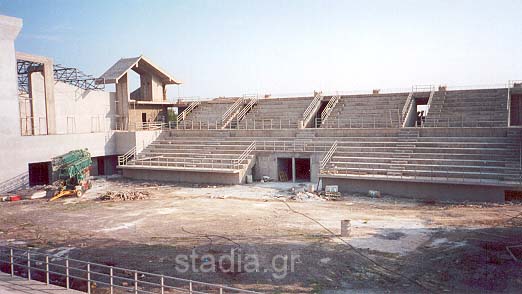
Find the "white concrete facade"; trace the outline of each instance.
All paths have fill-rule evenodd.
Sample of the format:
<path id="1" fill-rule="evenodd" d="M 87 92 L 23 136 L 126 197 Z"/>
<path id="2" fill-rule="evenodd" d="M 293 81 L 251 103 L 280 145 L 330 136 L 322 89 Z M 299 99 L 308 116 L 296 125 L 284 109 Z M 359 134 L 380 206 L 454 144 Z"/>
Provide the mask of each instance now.
<path id="1" fill-rule="evenodd" d="M 20 106 L 17 82 L 15 40 L 22 27 L 22 19 L 0 15 L 0 139 L 0 184 L 27 171 L 29 163 L 50 161 L 54 157 L 75 149 L 88 148 L 93 157 L 115 155 L 124 153 L 136 145 L 147 144 L 158 136 L 158 132 L 148 131 L 133 133 L 113 131 L 115 122 L 115 93 L 95 90 L 84 90 L 71 85 L 56 81 L 54 82 L 55 115 L 54 119 L 56 124 L 55 134 L 23 136 L 21 131 Z M 42 73 L 36 72 L 31 75 L 33 82 L 34 108 L 33 113 L 35 117 L 40 116 L 45 118 L 46 112 L 43 78 Z M 47 133 L 45 129 L 41 133 Z"/>

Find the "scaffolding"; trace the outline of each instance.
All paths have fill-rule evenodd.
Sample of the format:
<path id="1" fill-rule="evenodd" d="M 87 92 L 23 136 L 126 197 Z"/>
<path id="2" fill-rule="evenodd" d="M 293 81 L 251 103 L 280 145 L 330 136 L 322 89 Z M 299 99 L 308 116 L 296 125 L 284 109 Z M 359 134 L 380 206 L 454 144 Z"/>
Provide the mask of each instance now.
<path id="1" fill-rule="evenodd" d="M 94 76 L 86 74 L 76 68 L 68 67 L 59 64 L 55 64 L 53 67 L 53 72 L 54 80 L 63 82 L 85 90 L 104 90 L 104 84 L 96 84 L 96 79 Z M 20 93 L 29 93 L 29 74 L 36 71 L 41 71 L 43 64 L 36 62 L 19 59 L 17 59 L 18 89 Z"/>

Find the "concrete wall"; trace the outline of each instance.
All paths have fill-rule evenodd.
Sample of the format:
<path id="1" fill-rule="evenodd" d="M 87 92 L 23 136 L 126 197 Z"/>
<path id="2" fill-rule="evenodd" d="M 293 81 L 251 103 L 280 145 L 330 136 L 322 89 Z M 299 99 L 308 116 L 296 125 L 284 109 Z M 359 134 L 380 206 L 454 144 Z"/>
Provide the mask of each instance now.
<path id="1" fill-rule="evenodd" d="M 85 90 L 62 82 L 56 81 L 54 85 L 55 112 L 56 114 L 56 134 L 84 133 L 99 132 L 109 131 L 115 123 L 115 92 L 110 92 L 89 90 Z M 31 73 L 33 104 L 34 118 L 45 117 L 45 100 L 43 75 L 39 72 Z M 41 125 L 41 119 L 35 122 L 35 130 L 46 128 Z"/>
<path id="2" fill-rule="evenodd" d="M 136 145 L 137 153 L 141 152 L 145 147 L 158 138 L 162 131 L 157 130 L 155 131 L 146 131 L 124 132 L 115 132 L 116 140 L 115 138 L 116 144 L 114 152 L 116 154 L 123 154 L 127 152 Z"/>
<path id="3" fill-rule="evenodd" d="M 240 173 L 227 173 L 205 172 L 178 171 L 168 170 L 155 170 L 146 168 L 140 169 L 130 169 L 126 168 L 122 170 L 124 177 L 135 179 L 159 181 L 183 183 L 210 184 L 241 184 Z"/>
<path id="4" fill-rule="evenodd" d="M 389 180 L 377 180 L 357 179 L 335 178 L 331 178 L 322 178 L 323 186 L 328 185 L 339 185 L 339 192 L 350 193 L 361 193 L 368 195 L 368 190 L 377 190 L 382 193 L 400 197 L 430 200 L 441 201 L 463 201 L 486 202 L 504 202 L 504 190 L 515 190 L 511 188 L 495 186 L 464 184 L 452 184 L 438 183 L 397 181 Z"/>
<path id="5" fill-rule="evenodd" d="M 166 122 L 167 116 L 167 107 L 159 105 L 137 105 L 131 104 L 129 111 L 129 115 L 130 127 L 131 129 L 135 127 L 136 123 L 142 123 L 142 113 L 146 113 L 147 122 L 155 122 L 157 121 Z"/>
<path id="6" fill-rule="evenodd" d="M 310 168 L 311 182 L 317 183 L 319 179 L 318 177 L 320 165 L 320 162 L 322 157 L 322 153 L 288 152 L 259 152 L 256 156 L 256 162 L 254 166 L 253 174 L 255 180 L 260 180 L 264 176 L 268 176 L 275 180 L 279 179 L 278 171 L 278 167 L 277 158 L 310 158 Z"/>
<path id="7" fill-rule="evenodd" d="M 14 41 L 22 28 L 22 19 L 0 15 L 0 99 L 0 103 L 2 110 L 0 113 L 0 137 L 2 137 L 2 141 L 6 141 L 5 138 L 17 135 L 20 131 L 19 113 L 18 109 L 17 88 L 16 56 L 15 55 Z M 9 147 L 14 148 L 9 143 Z"/>

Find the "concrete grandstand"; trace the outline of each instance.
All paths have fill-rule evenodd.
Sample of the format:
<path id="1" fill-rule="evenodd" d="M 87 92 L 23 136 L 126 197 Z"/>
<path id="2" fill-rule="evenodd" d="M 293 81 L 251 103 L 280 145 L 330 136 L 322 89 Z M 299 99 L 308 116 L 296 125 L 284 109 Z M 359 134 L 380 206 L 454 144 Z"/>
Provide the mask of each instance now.
<path id="1" fill-rule="evenodd" d="M 96 158 L 96 174 L 114 174 L 116 167 L 128 178 L 197 183 L 242 184 L 251 178 L 256 182 L 267 176 L 275 180 L 312 182 L 320 187 L 337 184 L 341 192 L 366 192 L 372 189 L 399 196 L 442 200 L 503 201 L 507 192 L 522 191 L 522 82 L 510 81 L 505 86 L 487 87 L 453 88 L 449 86 L 415 86 L 403 91 L 372 90 L 366 93 L 327 93 L 317 92 L 291 97 L 277 97 L 261 94 L 211 99 L 168 99 L 165 89 L 166 85 L 182 83 L 143 56 L 121 59 L 99 78 L 88 77 L 71 84 L 69 79 L 61 80 L 51 59 L 14 52 L 13 42 L 22 24 L 18 20 L 2 16 L 3 22 L 1 65 L 3 91 L 0 96 L 5 115 L 0 131 L 8 139 L 1 142 L 3 165 L 13 167 L 0 173 L 3 191 L 21 185 L 46 184 L 46 164 L 52 157 L 71 149 L 89 148 Z M 131 70 L 140 75 L 140 87 L 134 91 L 129 90 L 127 75 Z M 115 92 L 104 91 L 101 87 L 106 84 L 115 84 Z M 23 85 L 21 76 L 30 81 Z"/>

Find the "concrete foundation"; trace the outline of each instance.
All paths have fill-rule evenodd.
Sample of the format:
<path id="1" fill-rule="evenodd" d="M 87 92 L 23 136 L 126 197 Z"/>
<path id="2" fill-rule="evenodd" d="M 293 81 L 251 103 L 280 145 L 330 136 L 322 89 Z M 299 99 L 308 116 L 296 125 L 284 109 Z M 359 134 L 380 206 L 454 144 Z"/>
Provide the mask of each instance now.
<path id="1" fill-rule="evenodd" d="M 143 180 L 162 181 L 166 182 L 181 183 L 208 184 L 225 184 L 230 185 L 237 184 L 241 184 L 242 180 L 239 172 L 233 173 L 207 172 L 184 170 L 156 170 L 149 168 L 131 168 L 127 167 L 122 169 L 124 177 L 129 178 Z"/>
<path id="2" fill-rule="evenodd" d="M 369 190 L 377 190 L 384 194 L 400 197 L 430 200 L 441 201 L 463 201 L 486 202 L 495 202 L 500 203 L 504 202 L 504 192 L 513 188 L 498 186 L 477 185 L 469 184 L 452 184 L 440 183 L 418 182 L 392 181 L 388 180 L 355 179 L 345 178 L 336 178 L 322 177 L 323 185 L 338 185 L 340 192 L 347 193 L 363 193 L 367 194 Z"/>

